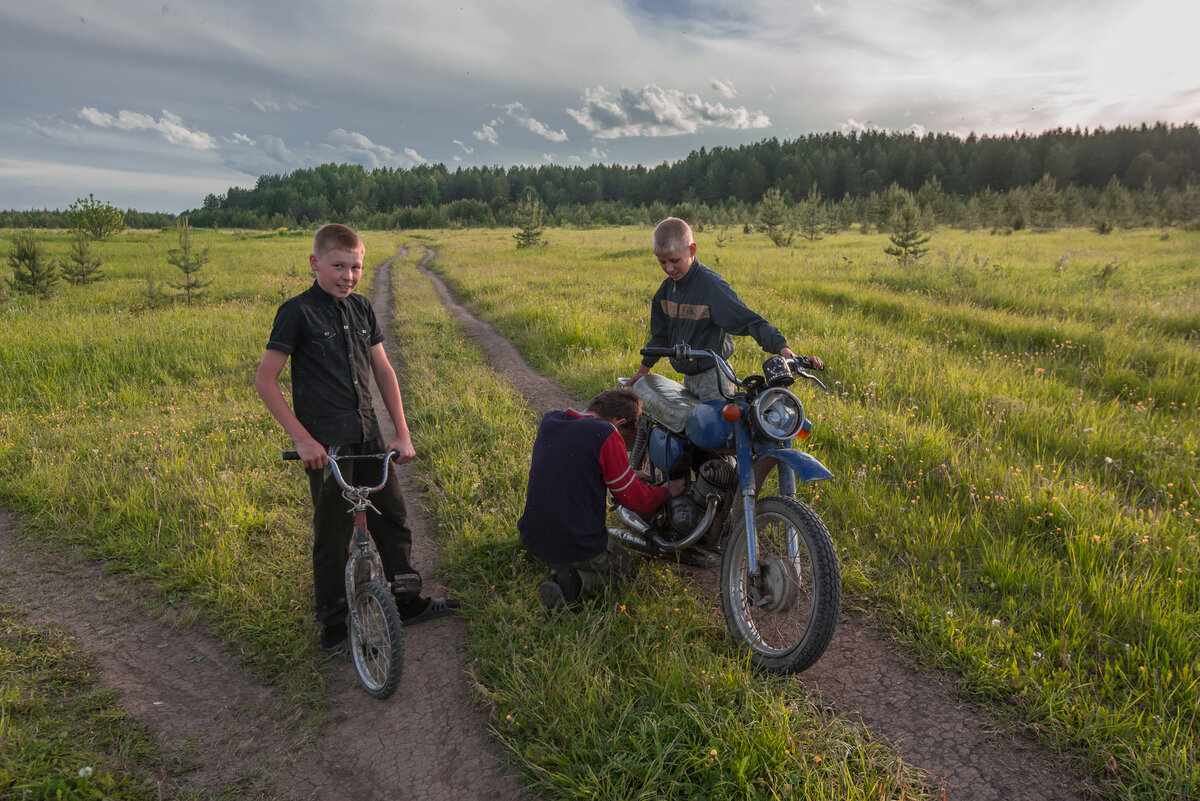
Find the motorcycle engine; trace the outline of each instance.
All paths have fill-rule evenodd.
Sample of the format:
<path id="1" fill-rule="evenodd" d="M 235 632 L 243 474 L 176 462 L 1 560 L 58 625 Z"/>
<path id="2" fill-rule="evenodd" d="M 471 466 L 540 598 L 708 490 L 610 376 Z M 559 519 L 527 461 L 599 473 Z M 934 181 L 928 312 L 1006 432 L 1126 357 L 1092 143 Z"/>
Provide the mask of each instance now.
<path id="1" fill-rule="evenodd" d="M 722 459 L 712 459 L 703 463 L 698 471 L 696 479 L 685 493 L 669 501 L 666 508 L 668 523 L 672 531 L 682 536 L 691 533 L 699 523 L 706 508 L 708 495 L 715 495 L 725 500 L 736 483 L 736 473 L 732 465 Z"/>

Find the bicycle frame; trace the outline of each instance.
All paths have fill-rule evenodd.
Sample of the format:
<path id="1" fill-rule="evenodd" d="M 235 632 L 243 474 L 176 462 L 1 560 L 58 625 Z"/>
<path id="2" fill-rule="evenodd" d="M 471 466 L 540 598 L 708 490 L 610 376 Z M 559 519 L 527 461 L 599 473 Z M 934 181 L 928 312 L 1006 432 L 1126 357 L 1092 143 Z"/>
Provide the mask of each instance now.
<path id="1" fill-rule="evenodd" d="M 348 597 L 352 597 L 355 589 L 361 581 L 374 580 L 390 588 L 391 583 L 384 573 L 381 559 L 370 536 L 366 516 L 367 508 L 379 513 L 370 501 L 368 496 L 387 485 L 392 458 L 397 452 L 393 450 L 385 454 L 355 455 L 339 455 L 336 445 L 330 449 L 330 471 L 342 490 L 342 495 L 350 505 L 349 513 L 354 516 L 354 529 L 349 548 L 349 556 L 346 569 L 346 577 Z M 381 482 L 375 486 L 352 486 L 344 478 L 338 460 L 359 459 L 381 459 L 384 455 Z M 358 576 L 358 561 L 366 558 L 371 572 L 368 576 Z"/>

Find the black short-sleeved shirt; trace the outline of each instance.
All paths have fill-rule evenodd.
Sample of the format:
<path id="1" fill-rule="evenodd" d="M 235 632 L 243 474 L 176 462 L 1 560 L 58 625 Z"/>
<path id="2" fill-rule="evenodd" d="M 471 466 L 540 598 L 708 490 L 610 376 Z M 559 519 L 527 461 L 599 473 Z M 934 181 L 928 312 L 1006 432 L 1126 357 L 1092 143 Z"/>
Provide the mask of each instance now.
<path id="1" fill-rule="evenodd" d="M 310 289 L 284 302 L 277 312 L 267 347 L 290 355 L 293 410 L 301 423 L 316 440 L 324 445 L 357 444 L 379 436 L 379 428 L 372 404 L 370 350 L 384 339 L 370 303 L 364 297 L 352 294 L 344 300 L 333 298 L 314 282 Z"/>

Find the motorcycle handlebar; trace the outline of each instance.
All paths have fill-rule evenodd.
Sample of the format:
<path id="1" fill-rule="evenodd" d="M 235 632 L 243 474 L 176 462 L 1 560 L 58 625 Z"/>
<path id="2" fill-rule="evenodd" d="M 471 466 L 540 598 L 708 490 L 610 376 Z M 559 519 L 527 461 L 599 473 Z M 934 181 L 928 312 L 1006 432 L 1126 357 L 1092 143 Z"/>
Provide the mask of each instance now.
<path id="1" fill-rule="evenodd" d="M 712 358 L 718 370 L 722 373 L 736 386 L 741 386 L 741 382 L 737 377 L 730 365 L 716 352 L 706 349 L 693 349 L 685 343 L 679 343 L 672 347 L 645 347 L 640 350 L 640 354 L 644 356 L 665 357 L 681 360 L 700 358 Z"/>
<path id="2" fill-rule="evenodd" d="M 680 343 L 672 347 L 645 347 L 640 350 L 641 356 L 664 357 L 680 360 L 699 358 L 712 358 L 720 371 L 726 375 L 735 385 L 741 386 L 741 381 L 737 378 L 729 364 L 715 352 L 705 349 L 692 349 L 685 343 Z M 823 389 L 827 389 L 826 385 L 818 378 L 809 372 L 815 367 L 811 357 L 805 356 L 799 356 L 787 361 L 788 365 L 796 374 L 815 382 Z"/>

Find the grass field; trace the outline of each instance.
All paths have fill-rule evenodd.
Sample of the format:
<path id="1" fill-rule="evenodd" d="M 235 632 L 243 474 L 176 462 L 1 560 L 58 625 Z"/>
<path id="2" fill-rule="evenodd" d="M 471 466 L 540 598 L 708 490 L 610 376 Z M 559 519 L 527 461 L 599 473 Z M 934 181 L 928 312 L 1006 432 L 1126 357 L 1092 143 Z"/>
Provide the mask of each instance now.
<path id="1" fill-rule="evenodd" d="M 999 237 L 938 231 L 925 262 L 904 270 L 883 256 L 884 236 L 848 233 L 787 249 L 741 234 L 720 249 L 701 231 L 701 257 L 790 337 L 795 351 L 823 356 L 832 394 L 803 396 L 818 425 L 807 445 L 838 476 L 808 498 L 828 522 L 841 553 L 849 609 L 866 610 L 926 664 L 952 669 L 979 699 L 1076 759 L 1114 797 L 1179 799 L 1199 788 L 1196 712 L 1200 694 L 1197 518 L 1200 379 L 1200 235 L 1186 232 L 1066 232 Z M 70 542 L 154 588 L 167 604 L 185 599 L 227 639 L 240 643 L 253 670 L 319 710 L 324 695 L 310 611 L 305 496 L 297 473 L 276 460 L 285 437 L 261 407 L 250 385 L 275 306 L 308 284 L 305 235 L 195 232 L 211 253 L 206 296 L 190 309 L 170 300 L 172 233 L 128 232 L 101 246 L 106 279 L 91 289 L 62 287 L 50 301 L 9 295 L 0 305 L 0 500 L 34 533 Z M 709 611 L 668 569 L 651 570 L 589 614 L 546 621 L 534 596 L 538 569 L 522 556 L 513 533 L 536 416 L 510 386 L 478 367 L 480 356 L 438 305 L 413 256 L 394 268 L 405 399 L 449 580 L 468 605 L 471 655 L 479 658 L 480 701 L 490 706 L 497 735 L 533 786 L 549 797 L 630 798 L 646 786 L 671 787 L 678 797 L 922 797 L 927 791 L 892 753 L 828 717 L 792 683 L 754 675 L 732 651 Z M 540 369 L 583 398 L 634 370 L 658 270 L 646 250 L 647 230 L 547 231 L 547 246 L 517 252 L 505 230 L 367 235 L 369 264 L 420 241 L 438 250 L 437 270 Z M 152 745 L 103 746 L 119 712 L 96 717 L 56 703 L 38 668 L 47 652 L 87 663 L 54 633 L 25 627 L 14 599 L 5 599 L 2 787 L 50 786 L 82 799 L 99 780 L 139 787 L 138 767 L 154 764 Z M 25 762 L 23 744 L 81 727 L 95 736 Z M 735 360 L 745 372 L 758 361 L 747 341 Z M 66 252 L 66 236 L 44 235 L 55 252 Z M 86 670 L 68 679 L 90 687 Z"/>

